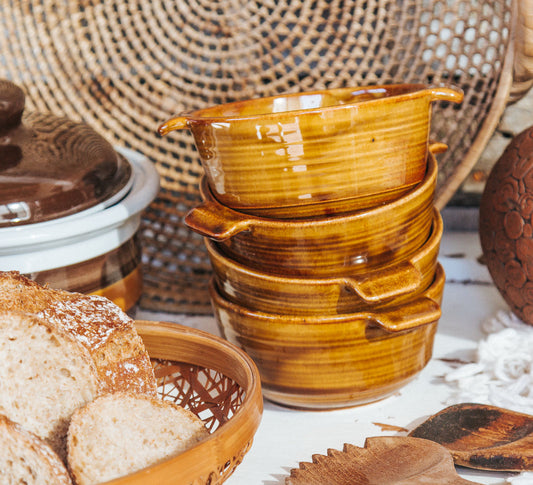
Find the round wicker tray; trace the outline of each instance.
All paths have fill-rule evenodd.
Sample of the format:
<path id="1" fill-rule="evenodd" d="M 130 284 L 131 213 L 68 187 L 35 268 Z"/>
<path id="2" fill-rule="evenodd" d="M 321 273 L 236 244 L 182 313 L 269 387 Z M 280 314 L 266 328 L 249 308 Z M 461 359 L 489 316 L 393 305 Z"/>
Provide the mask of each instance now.
<path id="1" fill-rule="evenodd" d="M 136 327 L 153 362 L 160 393 L 163 399 L 170 400 L 190 410 L 201 418 L 210 432 L 210 436 L 180 455 L 131 475 L 108 482 L 108 485 L 172 485 L 176 484 L 191 485 L 217 485 L 223 483 L 233 472 L 249 449 L 261 419 L 263 402 L 258 371 L 251 359 L 241 351 L 221 338 L 173 323 L 137 321 Z"/>
<path id="2" fill-rule="evenodd" d="M 511 92 L 513 71 L 518 74 L 512 100 L 529 90 L 532 69 L 524 49 L 515 55 L 513 38 L 524 40 L 530 32 L 527 15 L 517 15 L 519 9 L 528 10 L 532 0 L 490 0 L 478 3 L 467 0 L 361 0 L 271 1 L 151 0 L 92 0 L 88 1 L 10 0 L 2 3 L 0 22 L 0 75 L 18 83 L 27 93 L 27 109 L 52 112 L 88 123 L 111 142 L 143 152 L 155 163 L 163 180 L 160 195 L 143 216 L 145 291 L 140 305 L 147 309 L 198 314 L 211 312 L 207 290 L 211 270 L 202 239 L 184 226 L 182 217 L 199 202 L 198 185 L 202 172 L 191 134 L 183 131 L 161 139 L 155 134 L 159 124 L 179 112 L 234 100 L 310 89 L 395 82 L 451 83 L 465 90 L 465 100 L 460 106 L 437 102 L 434 108 L 432 138 L 449 144 L 449 150 L 440 157 L 440 174 L 437 189 L 437 207 L 443 207 L 474 165 L 495 128 Z"/>

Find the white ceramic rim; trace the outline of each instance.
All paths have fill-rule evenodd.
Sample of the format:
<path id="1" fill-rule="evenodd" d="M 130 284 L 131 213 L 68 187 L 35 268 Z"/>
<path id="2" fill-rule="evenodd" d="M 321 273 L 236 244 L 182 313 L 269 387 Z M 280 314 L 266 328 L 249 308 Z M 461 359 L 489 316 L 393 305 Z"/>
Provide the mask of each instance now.
<path id="1" fill-rule="evenodd" d="M 131 190 L 116 204 L 97 212 L 89 210 L 82 213 L 46 222 L 0 229 L 0 270 L 15 270 L 25 273 L 29 273 L 63 267 L 93 258 L 118 247 L 134 235 L 140 224 L 140 214 L 155 198 L 159 189 L 159 175 L 154 165 L 144 156 L 134 151 L 122 148 L 117 148 L 128 160 L 132 165 L 133 173 Z"/>

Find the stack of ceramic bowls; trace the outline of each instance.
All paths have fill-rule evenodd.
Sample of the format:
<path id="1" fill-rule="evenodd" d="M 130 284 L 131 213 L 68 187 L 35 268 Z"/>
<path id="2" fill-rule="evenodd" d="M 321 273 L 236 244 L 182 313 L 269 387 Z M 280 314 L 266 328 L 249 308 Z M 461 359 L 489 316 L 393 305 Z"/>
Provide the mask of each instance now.
<path id="1" fill-rule="evenodd" d="M 432 88 L 420 85 L 405 84 L 338 89 L 278 96 L 217 106 L 176 117 L 160 127 L 161 134 L 188 127 L 193 132 L 205 173 L 201 186 L 203 203 L 188 214 L 185 221 L 192 230 L 204 235 L 214 271 L 210 290 L 216 318 L 225 337 L 248 352 L 259 368 L 265 397 L 285 405 L 310 408 L 332 408 L 365 403 L 385 397 L 413 378 L 426 364 L 431 355 L 444 284 L 444 273 L 436 260 L 443 228 L 441 218 L 433 203 L 437 172 L 436 154 L 446 146 L 428 143 L 433 100 L 462 101 L 462 93 L 452 88 Z"/>

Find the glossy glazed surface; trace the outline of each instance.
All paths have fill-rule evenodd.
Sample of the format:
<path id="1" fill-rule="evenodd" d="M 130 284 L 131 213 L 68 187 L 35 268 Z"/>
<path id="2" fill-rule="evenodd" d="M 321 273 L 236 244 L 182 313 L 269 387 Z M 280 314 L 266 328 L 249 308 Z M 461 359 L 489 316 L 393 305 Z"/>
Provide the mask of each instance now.
<path id="1" fill-rule="evenodd" d="M 72 265 L 103 254 L 118 246 L 134 235 L 140 224 L 141 213 L 155 198 L 159 189 L 159 175 L 154 165 L 144 156 L 136 152 L 120 148 L 121 153 L 126 157 L 133 168 L 133 179 L 132 188 L 123 199 L 111 206 L 96 212 L 86 211 L 58 219 L 32 224 L 0 228 L 0 266 L 5 270 L 17 270 L 23 273 L 32 273 Z"/>
<path id="2" fill-rule="evenodd" d="M 255 215 L 284 218 L 307 217 L 365 208 L 394 199 L 422 180 L 425 174 L 431 114 L 431 103 L 436 100 L 462 101 L 462 92 L 449 88 L 431 88 L 417 84 L 344 88 L 255 99 L 227 104 L 183 114 L 162 126 L 159 131 L 164 134 L 175 129 L 189 128 L 194 136 L 209 186 L 216 198 L 226 206 Z M 344 202 L 348 198 L 350 210 Z"/>
<path id="3" fill-rule="evenodd" d="M 191 229 L 218 242 L 219 249 L 226 256 L 240 263 L 265 272 L 292 277 L 302 276 L 321 277 L 342 276 L 368 270 L 384 264 L 400 260 L 422 246 L 429 236 L 433 218 L 433 199 L 436 182 L 437 164 L 434 155 L 430 153 L 428 160 L 428 168 L 424 180 L 404 196 L 390 203 L 371 209 L 328 218 L 283 220 L 254 217 L 229 209 L 216 201 L 204 182 L 201 188 L 204 203 L 187 214 L 185 222 Z"/>
<path id="4" fill-rule="evenodd" d="M 137 235 L 141 222 L 141 213 L 155 197 L 159 188 L 159 176 L 155 167 L 147 158 L 132 150 L 119 149 L 127 159 L 133 170 L 131 190 L 116 204 L 96 212 L 88 211 L 39 223 L 0 228 L 0 267 L 5 270 L 16 270 L 41 283 L 46 283 L 53 287 L 84 293 L 94 293 L 106 296 L 128 313 L 133 314 L 142 291 L 141 254 L 140 240 Z"/>
<path id="5" fill-rule="evenodd" d="M 56 219 L 91 209 L 107 207 L 124 197 L 132 183 L 132 168 L 126 159 L 115 151 L 112 146 L 89 126 L 46 113 L 27 113 L 22 120 L 24 105 L 24 94 L 16 85 L 4 80 L 0 80 L 0 157 L 0 227 L 37 223 Z"/>
<path id="6" fill-rule="evenodd" d="M 282 315 L 252 311 L 229 302 L 220 296 L 215 287 L 211 284 L 211 295 L 217 321 L 225 337 L 245 350 L 255 361 L 259 369 L 264 394 L 267 398 L 285 405 L 309 408 L 333 408 L 362 404 L 383 398 L 409 381 L 424 367 L 430 358 L 440 310 L 445 278 L 443 268 L 438 265 L 434 282 L 419 300 L 419 304 L 413 301 L 384 312 L 368 312 L 330 317 Z"/>
<path id="7" fill-rule="evenodd" d="M 136 234 L 121 245 L 99 256 L 75 264 L 38 272 L 31 273 L 26 275 L 40 284 L 46 284 L 51 287 L 80 293 L 101 295 L 111 300 L 124 311 L 133 314 L 135 306 L 140 298 L 142 291 L 141 248 L 139 236 Z"/>
<path id="8" fill-rule="evenodd" d="M 435 209 L 431 235 L 421 248 L 416 250 L 405 258 L 390 264 L 385 264 L 374 270 L 359 274 L 339 276 L 335 278 L 295 278 L 275 275 L 250 268 L 226 257 L 218 250 L 215 242 L 208 239 L 205 242 L 214 272 L 215 283 L 221 295 L 228 300 L 255 310 L 266 312 L 308 315 L 318 314 L 331 315 L 354 312 L 398 304 L 419 294 L 428 288 L 433 281 L 443 228 L 442 220 L 439 212 Z"/>

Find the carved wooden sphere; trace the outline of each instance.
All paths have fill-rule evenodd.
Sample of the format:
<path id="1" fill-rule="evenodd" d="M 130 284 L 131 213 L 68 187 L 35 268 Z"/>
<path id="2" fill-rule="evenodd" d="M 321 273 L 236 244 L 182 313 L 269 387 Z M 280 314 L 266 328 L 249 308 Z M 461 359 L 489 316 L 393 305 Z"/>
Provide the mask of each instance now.
<path id="1" fill-rule="evenodd" d="M 479 231 L 481 244 L 487 266 L 496 286 L 514 313 L 526 323 L 533 324 L 533 169 L 533 126 L 522 132 L 514 138 L 491 170 L 481 199 Z"/>

